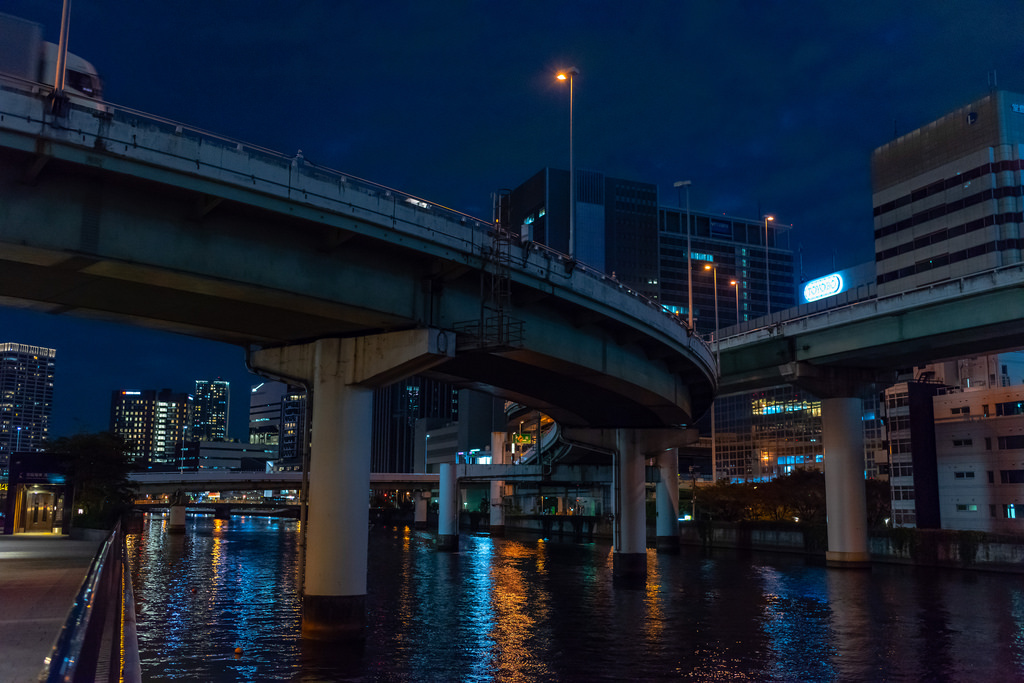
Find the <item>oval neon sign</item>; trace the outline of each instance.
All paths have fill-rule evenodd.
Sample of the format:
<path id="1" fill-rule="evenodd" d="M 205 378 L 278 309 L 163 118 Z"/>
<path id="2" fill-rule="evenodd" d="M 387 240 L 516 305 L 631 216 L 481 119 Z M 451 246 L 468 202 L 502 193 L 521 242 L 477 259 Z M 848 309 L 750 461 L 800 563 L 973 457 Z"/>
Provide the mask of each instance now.
<path id="1" fill-rule="evenodd" d="M 811 302 L 837 294 L 842 291 L 843 283 L 842 277 L 837 272 L 830 275 L 810 281 L 804 286 L 803 293 L 804 298 L 807 302 Z"/>

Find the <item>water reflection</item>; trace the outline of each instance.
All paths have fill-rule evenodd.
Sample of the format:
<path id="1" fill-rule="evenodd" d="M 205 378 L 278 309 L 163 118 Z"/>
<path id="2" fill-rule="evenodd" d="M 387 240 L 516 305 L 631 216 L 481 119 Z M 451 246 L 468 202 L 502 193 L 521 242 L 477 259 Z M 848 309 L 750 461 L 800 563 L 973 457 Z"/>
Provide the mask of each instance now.
<path id="1" fill-rule="evenodd" d="M 577 681 L 588 680 L 785 681 L 937 680 L 994 682 L 1024 679 L 1024 591 L 1017 576 L 876 566 L 871 572 L 830 570 L 808 565 L 799 557 L 700 553 L 686 548 L 680 556 L 648 554 L 648 582 L 642 591 L 612 588 L 610 547 L 593 544 L 578 545 L 463 535 L 459 553 L 437 553 L 432 534 L 404 529 L 374 529 L 370 535 L 366 645 L 348 648 L 304 643 L 299 636 L 299 602 L 296 596 L 297 523 L 237 517 L 227 521 L 191 517 L 185 536 L 168 536 L 157 517 L 130 548 L 138 610 L 145 680 L 442 681 Z"/>

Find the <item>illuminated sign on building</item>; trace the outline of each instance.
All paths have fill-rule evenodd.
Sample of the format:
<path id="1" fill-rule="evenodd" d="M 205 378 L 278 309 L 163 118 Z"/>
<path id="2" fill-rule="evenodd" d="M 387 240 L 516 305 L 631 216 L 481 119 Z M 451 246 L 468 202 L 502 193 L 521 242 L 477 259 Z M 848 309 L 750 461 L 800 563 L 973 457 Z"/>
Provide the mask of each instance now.
<path id="1" fill-rule="evenodd" d="M 843 288 L 843 279 L 841 275 L 837 273 L 833 273 L 824 277 L 813 280 L 804 285 L 803 294 L 804 299 L 808 302 L 812 302 L 840 293 Z"/>

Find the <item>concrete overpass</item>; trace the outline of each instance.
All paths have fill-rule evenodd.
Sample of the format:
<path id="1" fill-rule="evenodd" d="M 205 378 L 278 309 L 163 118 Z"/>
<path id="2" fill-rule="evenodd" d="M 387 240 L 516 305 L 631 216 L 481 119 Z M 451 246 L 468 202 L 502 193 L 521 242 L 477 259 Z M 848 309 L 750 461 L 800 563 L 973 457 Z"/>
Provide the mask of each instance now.
<path id="1" fill-rule="evenodd" d="M 201 471 L 197 472 L 140 472 L 129 474 L 129 480 L 140 494 L 171 493 L 178 490 L 189 492 L 206 491 L 236 491 L 278 489 L 299 489 L 302 484 L 302 472 L 270 472 Z M 370 487 L 391 490 L 418 490 L 436 488 L 438 483 L 438 475 L 427 473 L 370 473 Z"/>
<path id="2" fill-rule="evenodd" d="M 822 398 L 849 390 L 849 382 L 887 381 L 897 369 L 926 363 L 1018 349 L 1024 346 L 1024 264 L 1018 263 L 909 291 L 811 312 L 798 308 L 775 314 L 770 325 L 766 319 L 754 321 L 748 331 L 724 330 L 720 343 L 721 364 L 720 393 L 733 393 L 783 383 L 798 384 Z"/>
<path id="3" fill-rule="evenodd" d="M 110 104 L 73 103 L 54 116 L 44 87 L 0 80 L 0 303 L 53 313 L 98 317 L 237 344 L 247 349 L 254 371 L 307 386 L 313 401 L 308 553 L 306 557 L 303 632 L 309 638 L 361 638 L 365 597 L 372 388 L 421 372 L 537 408 L 567 426 L 616 431 L 617 513 L 614 562 L 632 572 L 646 563 L 643 505 L 644 457 L 686 439 L 680 426 L 693 424 L 712 404 L 718 372 L 709 346 L 661 307 L 559 253 L 515 242 L 498 226 L 306 161 L 301 154 L 286 156 Z"/>

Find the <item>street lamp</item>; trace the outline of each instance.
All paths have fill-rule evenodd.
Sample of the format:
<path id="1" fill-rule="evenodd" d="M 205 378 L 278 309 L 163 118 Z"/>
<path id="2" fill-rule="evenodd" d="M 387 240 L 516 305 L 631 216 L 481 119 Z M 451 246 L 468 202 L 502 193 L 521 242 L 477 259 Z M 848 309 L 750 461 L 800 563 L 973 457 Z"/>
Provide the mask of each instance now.
<path id="1" fill-rule="evenodd" d="M 740 316 L 739 295 L 740 283 L 736 280 L 731 280 L 730 283 L 731 286 L 735 287 L 736 307 L 736 322 L 737 326 L 740 322 Z"/>
<path id="2" fill-rule="evenodd" d="M 693 330 L 693 309 L 692 286 L 691 249 L 690 211 L 689 196 L 689 189 L 692 182 L 689 180 L 675 182 L 673 186 L 677 188 L 686 187 L 686 226 L 687 248 L 687 274 L 688 296 L 688 325 L 691 331 Z M 678 201 L 681 205 L 681 196 Z"/>
<path id="3" fill-rule="evenodd" d="M 20 453 L 20 440 L 22 428 L 23 427 L 19 426 L 17 428 L 17 434 L 16 447 L 15 451 Z"/>
<path id="4" fill-rule="evenodd" d="M 765 229 L 765 246 L 766 268 L 766 297 L 767 301 L 766 305 L 767 313 L 770 317 L 771 314 L 770 297 L 770 270 L 769 261 L 768 232 L 768 226 L 769 222 L 774 220 L 774 216 L 768 215 L 764 215 Z"/>
<path id="5" fill-rule="evenodd" d="M 716 366 L 720 374 L 720 350 L 719 319 L 717 293 L 717 267 L 712 264 L 705 264 L 704 269 L 712 271 L 713 277 L 715 320 Z M 712 482 L 717 481 L 717 455 L 716 436 L 715 413 L 715 403 L 713 399 L 710 413 L 711 423 L 712 455 Z"/>
<path id="6" fill-rule="evenodd" d="M 568 254 L 571 260 L 575 258 L 575 215 L 576 211 L 575 200 L 574 161 L 573 98 L 573 81 L 575 76 L 579 74 L 579 70 L 574 66 L 557 73 L 556 78 L 561 81 L 569 81 L 570 116 L 570 131 L 569 178 L 570 192 L 569 235 Z"/>

